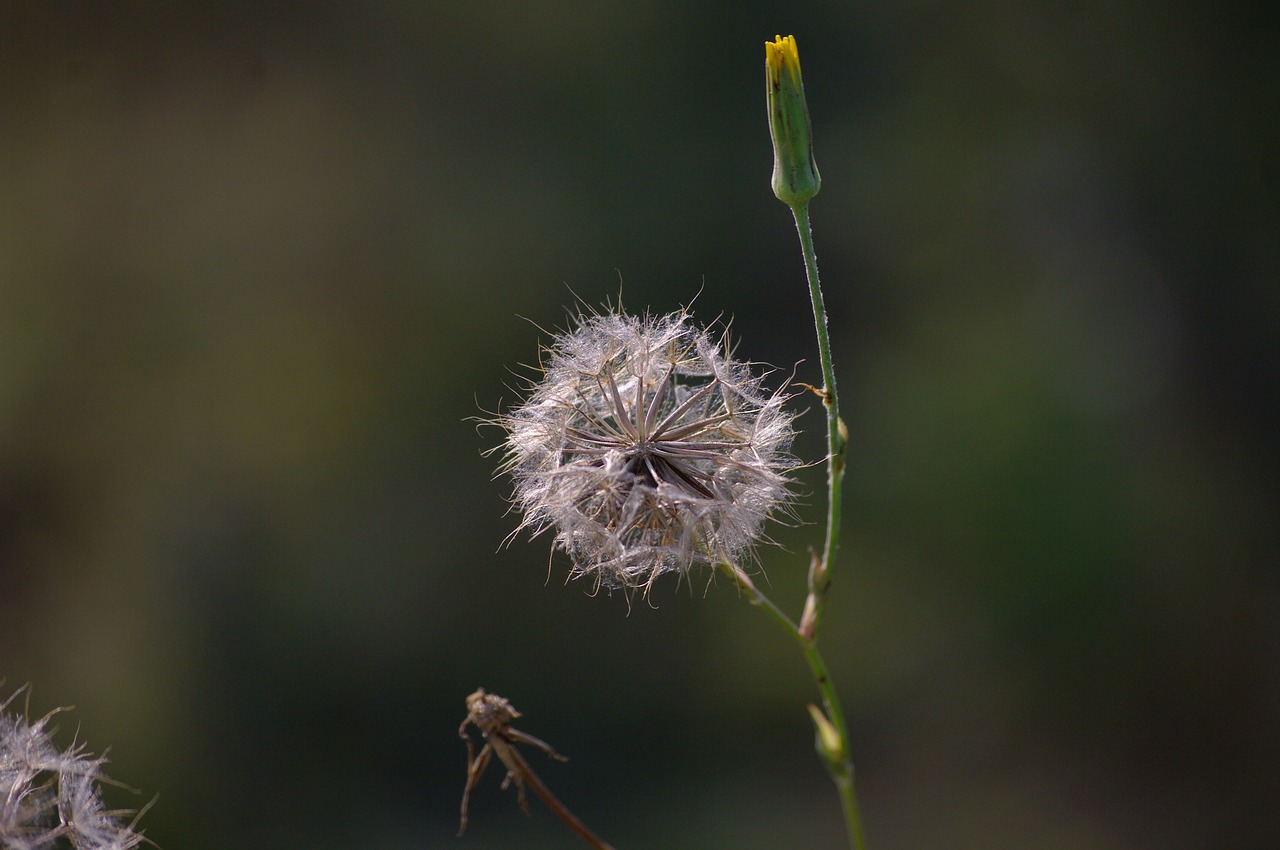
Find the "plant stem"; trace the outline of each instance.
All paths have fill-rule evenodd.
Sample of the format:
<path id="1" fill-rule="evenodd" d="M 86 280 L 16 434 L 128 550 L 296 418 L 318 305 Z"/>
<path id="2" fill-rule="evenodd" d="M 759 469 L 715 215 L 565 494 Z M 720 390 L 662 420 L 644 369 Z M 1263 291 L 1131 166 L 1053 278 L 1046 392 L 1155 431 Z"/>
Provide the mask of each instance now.
<path id="1" fill-rule="evenodd" d="M 827 762 L 829 771 L 839 794 L 852 850 L 864 850 L 865 844 L 859 808 L 854 786 L 854 770 L 849 753 L 849 736 L 845 719 L 838 695 L 823 658 L 814 641 L 798 635 L 805 656 L 822 697 L 827 717 L 838 733 L 842 757 L 838 763 Z"/>
<path id="2" fill-rule="evenodd" d="M 839 759 L 825 759 L 840 796 L 851 846 L 855 850 L 863 850 L 865 844 L 854 784 L 853 766 L 849 754 L 849 736 L 843 710 L 826 664 L 817 646 L 832 565 L 839 545 L 847 431 L 840 416 L 827 318 L 806 202 L 791 205 L 801 245 L 809 287 L 823 379 L 822 397 L 827 416 L 828 508 L 826 534 L 821 560 L 811 567 L 809 597 L 806 602 L 806 615 L 798 629 L 793 627 L 822 697 L 826 715 L 839 737 Z"/>
<path id="3" fill-rule="evenodd" d="M 799 235 L 810 292 L 823 379 L 822 397 L 827 416 L 828 506 L 826 535 L 816 585 L 813 589 L 817 597 L 812 633 L 815 639 L 821 622 L 822 607 L 829 580 L 829 571 L 839 545 L 842 501 L 842 485 L 845 467 L 846 432 L 839 414 L 838 397 L 825 308 L 813 244 L 807 204 L 791 206 Z"/>
<path id="4" fill-rule="evenodd" d="M 826 716 L 838 733 L 842 755 L 836 762 L 824 758 L 839 794 L 852 850 L 864 850 L 865 844 L 859 807 L 854 789 L 852 764 L 849 755 L 849 736 L 842 706 L 824 659 L 813 638 L 807 637 L 790 617 L 759 589 L 741 569 L 725 561 L 718 563 L 719 567 L 730 575 L 740 588 L 748 594 L 751 603 L 761 608 L 799 644 L 808 664 L 822 698 Z"/>
<path id="5" fill-rule="evenodd" d="M 522 778 L 542 801 L 576 834 L 585 842 L 596 850 L 615 850 L 612 846 L 596 835 L 561 802 L 542 781 L 514 747 L 508 748 L 523 773 Z"/>

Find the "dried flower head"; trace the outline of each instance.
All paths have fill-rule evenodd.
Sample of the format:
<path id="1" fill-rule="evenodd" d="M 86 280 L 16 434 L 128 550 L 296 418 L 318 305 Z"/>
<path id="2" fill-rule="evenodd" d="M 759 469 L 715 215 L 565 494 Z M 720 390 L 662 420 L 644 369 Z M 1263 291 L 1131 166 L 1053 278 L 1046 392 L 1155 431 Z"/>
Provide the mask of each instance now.
<path id="1" fill-rule="evenodd" d="M 767 392 L 752 364 L 734 361 L 725 336 L 715 340 L 683 311 L 660 317 L 627 315 L 620 310 L 577 316 L 574 329 L 556 336 L 543 352 L 540 378 L 532 383 L 528 400 L 496 421 L 507 431 L 504 469 L 515 477 L 514 504 L 525 515 L 519 529 L 555 530 L 555 544 L 573 559 L 572 577 L 589 577 L 598 587 L 648 590 L 657 576 L 670 570 L 684 574 L 696 563 L 736 562 L 759 541 L 766 518 L 789 501 L 788 474 L 797 464 L 788 451 L 794 434 L 784 392 Z"/>

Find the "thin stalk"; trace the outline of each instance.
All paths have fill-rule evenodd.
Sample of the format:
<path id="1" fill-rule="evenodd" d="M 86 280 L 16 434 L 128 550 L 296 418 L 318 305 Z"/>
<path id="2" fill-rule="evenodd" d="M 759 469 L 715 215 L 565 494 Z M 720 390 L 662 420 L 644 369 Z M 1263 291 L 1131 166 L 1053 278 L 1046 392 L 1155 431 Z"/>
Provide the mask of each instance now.
<path id="1" fill-rule="evenodd" d="M 840 758 L 827 760 L 829 771 L 840 795 L 852 850 L 863 850 L 865 843 L 854 785 L 853 765 L 850 758 L 849 736 L 843 709 L 824 659 L 817 646 L 830 579 L 830 571 L 840 543 L 842 496 L 847 432 L 840 417 L 837 391 L 827 318 L 806 202 L 791 206 L 801 245 L 809 287 L 823 379 L 822 398 L 827 415 L 828 506 L 826 534 L 821 559 L 811 568 L 809 597 L 806 601 L 806 614 L 796 634 L 822 697 L 827 718 L 838 734 Z"/>
<path id="2" fill-rule="evenodd" d="M 612 846 L 596 835 L 561 802 L 540 779 L 520 753 L 512 746 L 509 750 L 520 766 L 523 779 L 541 800 L 576 834 L 596 850 L 615 850 Z"/>
<path id="3" fill-rule="evenodd" d="M 865 844 L 860 812 L 853 784 L 853 766 L 849 757 L 849 736 L 842 706 L 824 659 L 813 638 L 806 636 L 791 618 L 755 585 L 741 569 L 727 562 L 721 562 L 717 565 L 732 577 L 740 589 L 749 595 L 749 601 L 763 610 L 799 644 L 821 695 L 827 718 L 838 733 L 839 751 L 844 755 L 836 761 L 824 759 L 839 794 L 852 850 L 864 850 Z"/>
<path id="4" fill-rule="evenodd" d="M 801 635 L 800 639 L 803 651 L 821 695 L 828 719 L 838 733 L 840 744 L 839 749 L 844 755 L 837 765 L 828 761 L 828 769 L 839 794 L 852 850 L 864 850 L 865 844 L 859 807 L 854 787 L 854 769 L 849 754 L 849 736 L 843 711 L 837 692 L 822 655 L 814 641 Z"/>
<path id="5" fill-rule="evenodd" d="M 803 254 L 811 299 L 823 379 L 822 397 L 827 416 L 828 508 L 826 534 L 820 565 L 813 590 L 816 597 L 811 634 L 816 638 L 820 626 L 825 593 L 830 581 L 829 572 L 839 545 L 842 501 L 842 487 L 845 465 L 846 432 L 839 415 L 838 395 L 834 373 L 827 319 L 814 248 L 807 204 L 800 204 L 791 207 L 795 219 Z"/>

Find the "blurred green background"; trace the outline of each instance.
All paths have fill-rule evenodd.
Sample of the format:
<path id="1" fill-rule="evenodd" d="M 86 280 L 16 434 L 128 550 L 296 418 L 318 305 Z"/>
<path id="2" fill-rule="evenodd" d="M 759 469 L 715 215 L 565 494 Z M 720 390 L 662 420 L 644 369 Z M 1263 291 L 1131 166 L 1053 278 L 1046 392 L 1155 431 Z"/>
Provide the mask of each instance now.
<path id="1" fill-rule="evenodd" d="M 799 39 L 825 188 L 811 206 L 851 444 L 846 533 L 823 642 L 848 708 L 867 830 L 873 848 L 1271 848 L 1280 832 L 1280 584 L 1276 536 L 1280 406 L 1280 216 L 1277 212 L 1277 15 L 1274 4 L 926 2 L 398 2 L 354 4 L 7 3 L 0 7 L 0 679 L 33 684 L 32 715 L 73 703 L 60 737 L 110 748 L 121 806 L 160 796 L 144 825 L 164 849 L 575 847 L 575 840 L 537 803 L 526 820 L 493 770 L 476 793 L 468 836 L 453 838 L 464 777 L 463 697 L 482 684 L 526 713 L 521 727 L 573 757 L 565 766 L 530 757 L 562 799 L 619 848 L 841 847 L 836 797 L 812 751 L 811 683 L 796 647 L 724 584 L 660 585 L 649 607 L 567 586 L 545 539 L 499 545 L 515 525 L 485 450 L 501 438 L 468 419 L 512 401 L 519 371 L 577 298 L 666 311 L 692 300 L 701 319 L 732 318 L 742 354 L 820 383 L 795 228 L 771 193 L 761 45 L 779 32 Z M 798 614 L 809 547 L 821 538 L 823 471 L 805 472 L 804 527 L 779 530 L 763 561 L 775 599 Z M 822 417 L 809 409 L 797 451 L 822 456 Z"/>

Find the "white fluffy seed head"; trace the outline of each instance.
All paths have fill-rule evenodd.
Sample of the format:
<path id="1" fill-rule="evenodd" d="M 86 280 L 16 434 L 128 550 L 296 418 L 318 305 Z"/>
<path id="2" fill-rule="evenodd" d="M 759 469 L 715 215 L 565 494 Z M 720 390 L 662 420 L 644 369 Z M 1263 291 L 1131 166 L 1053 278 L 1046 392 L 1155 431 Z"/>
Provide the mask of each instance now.
<path id="1" fill-rule="evenodd" d="M 748 363 L 735 361 L 724 337 L 715 340 L 683 311 L 660 317 L 634 317 L 618 311 L 578 316 L 571 331 L 556 336 L 542 353 L 541 371 L 524 402 L 495 421 L 507 431 L 503 469 L 514 476 L 514 505 L 524 514 L 520 529 L 555 531 L 555 546 L 567 552 L 573 563 L 571 577 L 587 577 L 598 587 L 648 591 L 657 575 L 673 571 L 685 574 L 694 564 L 738 563 L 762 537 L 764 522 L 790 501 L 789 474 L 798 464 L 789 451 L 794 434 L 784 392 L 764 390 L 762 376 Z"/>
<path id="2" fill-rule="evenodd" d="M 108 781 L 102 770 L 106 757 L 89 755 L 82 743 L 62 751 L 54 746 L 47 728 L 52 714 L 34 722 L 6 710 L 16 694 L 0 704 L 0 848 L 7 850 L 56 850 L 67 846 L 76 850 L 131 850 L 144 842 L 143 834 L 135 829 L 136 823 L 124 823 L 120 817 L 127 813 L 107 809 L 99 795 L 99 785 Z"/>

